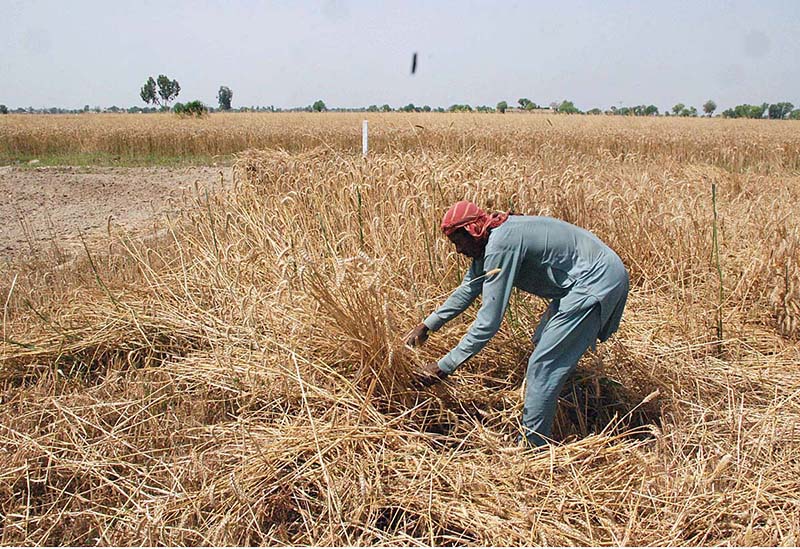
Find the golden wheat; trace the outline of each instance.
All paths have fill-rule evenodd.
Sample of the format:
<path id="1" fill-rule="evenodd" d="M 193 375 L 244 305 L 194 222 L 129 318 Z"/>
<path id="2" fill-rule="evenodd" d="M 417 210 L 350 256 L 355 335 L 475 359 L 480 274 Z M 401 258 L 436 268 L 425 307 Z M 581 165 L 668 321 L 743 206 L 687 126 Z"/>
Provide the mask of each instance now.
<path id="1" fill-rule="evenodd" d="M 759 171 L 766 174 L 800 169 L 800 135 L 797 122 L 712 119 L 645 118 L 596 116 L 534 115 L 355 113 L 216 113 L 200 119 L 180 118 L 170 114 L 130 115 L 110 114 L 92 115 L 7 115 L 0 118 L 0 157 L 93 154 L 99 153 L 123 159 L 171 157 L 210 157 L 230 155 L 252 148 L 272 148 L 295 152 L 309 151 L 319 147 L 339 151 L 359 151 L 361 143 L 361 119 L 370 121 L 370 150 L 379 153 L 415 151 L 419 153 L 488 151 L 497 154 L 514 153 L 536 155 L 548 161 L 585 156 L 611 162 L 651 160 L 689 164 L 711 164 L 732 172 Z"/>
<path id="2" fill-rule="evenodd" d="M 346 134 L 313 124 L 355 117 L 296 117 L 280 140 L 318 132 L 326 142 L 302 141 L 286 150 L 252 150 L 238 156 L 232 189 L 199 200 L 157 240 L 142 241 L 117 233 L 110 256 L 79 261 L 68 270 L 8 268 L 3 272 L 2 417 L 0 431 L 0 500 L 5 544 L 402 545 L 796 545 L 800 531 L 800 347 L 797 340 L 798 204 L 800 184 L 795 158 L 771 146 L 797 146 L 779 125 L 744 125 L 740 136 L 722 121 L 629 121 L 561 117 L 541 127 L 537 117 L 464 117 L 414 118 L 424 130 L 387 115 L 383 151 L 362 159 Z M 590 229 L 616 249 L 632 274 L 632 292 L 620 332 L 584 359 L 560 401 L 555 435 L 561 444 L 531 455 L 514 447 L 530 333 L 545 304 L 532 296 L 515 295 L 501 331 L 484 351 L 442 385 L 422 390 L 413 386 L 413 370 L 454 346 L 476 311 L 470 310 L 412 353 L 401 337 L 458 284 L 466 264 L 438 232 L 437 221 L 450 202 L 461 199 L 521 213 L 553 215 Z M 713 261 L 711 183 L 717 184 L 725 340 L 715 340 L 719 282 Z"/>

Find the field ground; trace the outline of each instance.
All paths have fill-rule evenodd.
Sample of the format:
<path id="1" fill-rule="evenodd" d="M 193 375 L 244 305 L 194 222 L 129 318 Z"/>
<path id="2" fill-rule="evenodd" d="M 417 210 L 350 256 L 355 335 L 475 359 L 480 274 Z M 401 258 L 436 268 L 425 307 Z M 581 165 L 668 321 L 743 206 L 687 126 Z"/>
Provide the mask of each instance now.
<path id="1" fill-rule="evenodd" d="M 4 304 L 0 348 L 0 543 L 7 545 L 609 545 L 798 545 L 800 536 L 800 122 L 565 116 L 440 115 L 370 115 L 372 153 L 360 157 L 360 113 L 320 115 L 213 115 L 200 121 L 151 116 L 0 117 L 0 159 L 91 158 L 137 166 L 144 158 L 236 158 L 232 171 L 215 167 L 1 168 L 3 238 L 15 257 L 0 263 L 0 301 Z M 453 347 L 476 314 L 473 306 L 414 352 L 403 346 L 403 336 L 445 298 L 467 266 L 436 228 L 444 209 L 460 198 L 494 209 L 555 216 L 593 231 L 619 254 L 631 275 L 631 291 L 620 331 L 583 358 L 560 398 L 552 446 L 537 454 L 515 448 L 530 335 L 546 305 L 542 299 L 514 293 L 501 329 L 484 350 L 441 385 L 421 390 L 412 383 L 415 370 Z M 76 229 L 90 233 L 92 252 L 65 262 L 63 250 L 76 250 Z"/>
<path id="2" fill-rule="evenodd" d="M 134 231 L 146 231 L 148 223 L 162 218 L 170 213 L 174 216 L 196 193 L 230 184 L 233 172 L 230 167 L 139 168 L 73 167 L 20 168 L 8 166 L 0 168 L 0 194 L 5 198 L 0 204 L 0 218 L 4 228 L 0 237 L 0 260 L 18 260 L 48 252 L 64 260 L 82 251 L 79 232 L 89 241 L 96 241 L 106 235 L 109 223 Z"/>

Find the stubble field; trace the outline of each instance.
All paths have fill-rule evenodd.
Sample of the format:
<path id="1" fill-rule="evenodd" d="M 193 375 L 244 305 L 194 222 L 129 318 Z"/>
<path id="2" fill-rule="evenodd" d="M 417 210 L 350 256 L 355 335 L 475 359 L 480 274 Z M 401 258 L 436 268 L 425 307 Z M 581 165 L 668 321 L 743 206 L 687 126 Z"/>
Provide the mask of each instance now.
<path id="1" fill-rule="evenodd" d="M 14 117 L 0 118 L 0 152 L 4 157 L 96 153 L 126 157 L 235 155 L 232 185 L 199 197 L 166 219 L 154 239 L 112 228 L 105 242 L 64 267 L 48 256 L 0 267 L 3 316 L 0 376 L 0 541 L 5 544 L 334 545 L 797 545 L 800 537 L 800 232 L 800 124 L 789 122 L 506 115 L 370 115 L 371 153 L 361 158 L 360 114 L 215 115 L 198 121 L 156 116 Z M 515 294 L 501 330 L 486 349 L 440 386 L 421 390 L 411 384 L 415 367 L 438 358 L 460 339 L 478 308 L 474 306 L 414 353 L 403 346 L 403 336 L 448 295 L 467 266 L 437 229 L 443 211 L 460 198 L 494 209 L 555 216 L 593 231 L 618 253 L 631 274 L 631 293 L 619 333 L 584 357 L 561 397 L 555 433 L 558 444 L 538 454 L 514 448 L 530 334 L 546 304 L 535 297 Z"/>

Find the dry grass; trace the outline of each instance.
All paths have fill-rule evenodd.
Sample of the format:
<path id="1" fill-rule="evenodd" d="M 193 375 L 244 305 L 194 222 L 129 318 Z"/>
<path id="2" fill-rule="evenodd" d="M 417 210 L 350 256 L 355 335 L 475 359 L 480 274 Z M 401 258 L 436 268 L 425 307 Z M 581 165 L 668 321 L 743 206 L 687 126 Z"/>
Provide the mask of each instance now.
<path id="1" fill-rule="evenodd" d="M 540 128 L 527 128 L 527 117 L 452 117 L 453 129 L 412 131 L 418 144 L 406 147 L 385 128 L 386 152 L 362 159 L 342 136 L 314 149 L 311 139 L 295 151 L 250 151 L 238 157 L 234 189 L 199 201 L 157 241 L 141 242 L 117 234 L 113 253 L 65 269 L 7 270 L 3 273 L 2 416 L 0 427 L 0 511 L 4 544 L 558 545 L 797 545 L 800 532 L 800 347 L 798 343 L 798 204 L 797 141 L 777 124 L 726 126 L 724 121 L 625 121 L 562 117 Z M 491 207 L 560 217 L 592 230 L 617 250 L 632 274 L 632 291 L 622 328 L 613 339 L 585 358 L 561 399 L 555 435 L 563 443 L 535 455 L 514 449 L 529 334 L 545 303 L 529 296 L 515 295 L 502 330 L 482 353 L 443 385 L 422 391 L 409 386 L 413 369 L 455 345 L 476 311 L 447 326 L 416 354 L 404 348 L 401 337 L 457 284 L 466 265 L 437 232 L 436 221 L 448 204 L 463 197 Z M 712 257 L 711 182 L 717 185 L 723 291 L 723 341 L 716 340 L 719 280 Z M 614 140 L 646 152 L 614 154 L 607 149 Z M 316 132 L 304 118 L 287 136 Z"/>

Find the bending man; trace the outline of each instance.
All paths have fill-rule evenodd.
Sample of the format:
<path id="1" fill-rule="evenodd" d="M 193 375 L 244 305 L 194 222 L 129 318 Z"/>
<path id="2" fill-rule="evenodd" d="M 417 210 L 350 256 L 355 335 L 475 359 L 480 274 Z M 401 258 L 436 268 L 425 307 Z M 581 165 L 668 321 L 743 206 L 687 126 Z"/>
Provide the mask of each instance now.
<path id="1" fill-rule="evenodd" d="M 592 233 L 563 221 L 547 217 L 511 215 L 507 213 L 487 214 L 471 202 L 461 201 L 452 206 L 443 217 L 441 228 L 460 253 L 472 258 L 472 263 L 461 284 L 442 305 L 413 330 L 406 342 L 410 345 L 423 344 L 427 336 L 461 313 L 482 293 L 482 304 L 475 320 L 458 345 L 439 361 L 427 365 L 421 375 L 423 383 L 430 384 L 444 378 L 480 351 L 498 330 L 514 287 L 552 301 L 531 338 L 536 345 L 529 360 L 522 421 L 523 433 L 532 446 L 542 446 L 551 434 L 559 393 L 585 351 L 596 344 L 596 340 L 605 341 L 617 330 L 627 298 L 629 283 L 628 273 L 618 255 Z"/>

